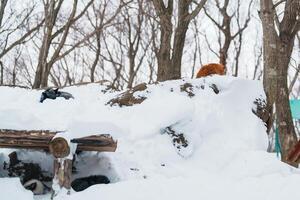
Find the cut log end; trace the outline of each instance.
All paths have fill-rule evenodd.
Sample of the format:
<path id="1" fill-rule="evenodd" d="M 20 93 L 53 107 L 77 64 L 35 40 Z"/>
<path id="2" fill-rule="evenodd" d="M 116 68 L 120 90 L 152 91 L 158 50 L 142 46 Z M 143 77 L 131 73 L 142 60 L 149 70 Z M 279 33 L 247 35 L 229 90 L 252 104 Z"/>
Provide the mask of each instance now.
<path id="1" fill-rule="evenodd" d="M 67 140 L 61 137 L 57 137 L 52 140 L 51 141 L 49 145 L 49 149 L 52 155 L 56 158 L 63 158 L 67 157 L 70 153 L 70 148 L 68 143 Z"/>

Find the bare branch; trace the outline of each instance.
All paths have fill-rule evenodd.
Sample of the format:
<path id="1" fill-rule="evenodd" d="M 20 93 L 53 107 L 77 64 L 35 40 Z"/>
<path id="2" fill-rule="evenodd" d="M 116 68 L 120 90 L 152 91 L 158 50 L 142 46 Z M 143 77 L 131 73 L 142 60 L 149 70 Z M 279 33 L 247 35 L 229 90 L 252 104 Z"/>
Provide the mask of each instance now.
<path id="1" fill-rule="evenodd" d="M 198 3 L 197 4 L 197 5 L 195 9 L 188 15 L 186 20 L 189 21 L 190 21 L 196 17 L 204 6 L 207 1 L 208 0 L 202 0 Z"/>
<path id="2" fill-rule="evenodd" d="M 36 31 L 43 25 L 44 21 L 43 19 L 42 21 L 33 28 L 31 29 L 27 32 L 20 38 L 14 42 L 5 49 L 0 53 L 0 58 L 1 58 L 16 46 L 22 44 L 26 38 L 30 36 L 30 35 Z"/>

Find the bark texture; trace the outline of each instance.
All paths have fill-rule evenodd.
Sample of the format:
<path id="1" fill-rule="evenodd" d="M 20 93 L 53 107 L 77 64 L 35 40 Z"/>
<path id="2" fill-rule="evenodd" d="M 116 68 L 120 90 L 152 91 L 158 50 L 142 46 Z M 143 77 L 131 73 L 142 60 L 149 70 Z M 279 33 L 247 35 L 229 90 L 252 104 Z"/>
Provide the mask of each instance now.
<path id="1" fill-rule="evenodd" d="M 261 7 L 260 16 L 262 21 L 263 31 L 264 71 L 264 87 L 267 97 L 267 108 L 270 117 L 264 119 L 267 125 L 267 130 L 270 131 L 274 120 L 272 119 L 273 113 L 273 106 L 275 103 L 276 115 L 276 123 L 278 127 L 282 153 L 282 161 L 290 164 L 296 167 L 296 163 L 288 161 L 287 156 L 296 143 L 297 141 L 297 137 L 294 128 L 289 102 L 289 94 L 287 82 L 288 70 L 290 60 L 294 43 L 295 35 L 299 31 L 300 23 L 299 19 L 300 15 L 300 1 L 292 0 L 287 0 L 285 3 L 284 15 L 282 21 L 279 21 L 275 9 L 276 7 L 271 0 L 260 0 Z M 278 29 L 278 33 L 276 32 L 276 28 Z"/>

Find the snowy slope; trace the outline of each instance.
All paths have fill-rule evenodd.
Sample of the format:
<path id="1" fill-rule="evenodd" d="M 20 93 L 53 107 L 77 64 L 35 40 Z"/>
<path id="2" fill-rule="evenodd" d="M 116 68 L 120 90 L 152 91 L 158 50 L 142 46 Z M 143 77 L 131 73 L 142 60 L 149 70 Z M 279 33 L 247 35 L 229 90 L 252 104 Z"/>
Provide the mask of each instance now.
<path id="1" fill-rule="evenodd" d="M 299 199 L 300 195 L 297 190 L 300 179 L 300 171 L 292 168 L 282 163 L 272 154 L 266 152 L 268 142 L 263 123 L 252 113 L 253 101 L 258 97 L 264 97 L 262 86 L 259 82 L 229 77 L 214 76 L 205 79 L 168 81 L 154 85 L 149 85 L 146 91 L 139 92 L 135 95 L 147 98 L 142 104 L 126 107 L 110 106 L 106 104 L 110 99 L 117 96 L 120 92 L 102 92 L 107 87 L 94 84 L 77 87 L 69 87 L 62 90 L 72 93 L 76 99 L 67 100 L 61 99 L 47 100 L 42 104 L 38 102 L 41 92 L 15 88 L 0 87 L 0 128 L 21 129 L 39 129 L 66 130 L 71 137 L 75 137 L 98 133 L 108 133 L 118 140 L 118 148 L 116 153 L 85 153 L 87 159 L 82 160 L 78 168 L 88 172 L 84 175 L 106 174 L 113 183 L 106 185 L 95 185 L 82 192 L 72 192 L 70 196 L 60 194 L 54 199 L 68 199 L 72 200 L 87 199 L 132 199 L 136 200 L 171 199 L 240 199 L 249 200 L 257 199 L 262 200 L 273 199 Z M 178 132 L 183 133 L 188 142 L 188 146 L 179 150 L 173 146 L 170 136 L 161 131 L 170 126 Z M 186 92 L 180 91 L 180 86 L 187 82 L 192 84 L 195 96 L 191 98 Z M 22 187 L 4 179 L 0 179 L 0 193 L 3 185 L 17 188 L 20 193 L 24 191 Z M 216 95 L 210 87 L 214 83 L 221 91 Z M 32 199 L 32 196 L 23 196 L 25 200 Z M 8 150 L 0 150 L 3 154 L 2 159 Z M 37 199 L 48 199 L 46 195 Z"/>

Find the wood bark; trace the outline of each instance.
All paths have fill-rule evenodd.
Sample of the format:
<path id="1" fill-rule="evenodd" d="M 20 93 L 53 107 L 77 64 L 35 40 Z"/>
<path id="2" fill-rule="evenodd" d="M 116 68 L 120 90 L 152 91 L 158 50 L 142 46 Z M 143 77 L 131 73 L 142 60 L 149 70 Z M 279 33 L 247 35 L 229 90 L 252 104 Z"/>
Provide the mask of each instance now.
<path id="1" fill-rule="evenodd" d="M 282 152 L 282 161 L 297 167 L 297 164 L 288 161 L 287 156 L 297 141 L 297 137 L 294 128 L 289 102 L 289 95 L 287 81 L 288 69 L 294 43 L 295 35 L 299 31 L 300 23 L 299 19 L 300 15 L 300 1 L 287 0 L 285 4 L 284 15 L 281 22 L 277 21 L 278 34 L 275 27 L 276 19 L 278 19 L 276 13 L 275 6 L 271 0 L 261 0 L 260 3 L 261 7 L 260 16 L 262 21 L 263 31 L 264 71 L 264 89 L 267 96 L 267 109 L 269 113 L 268 117 L 264 119 L 267 125 L 267 132 L 271 129 L 273 122 L 272 115 L 273 117 L 273 106 L 275 102 L 276 116 L 276 122 L 279 130 L 279 134 Z"/>
<path id="2" fill-rule="evenodd" d="M 60 188 L 64 188 L 67 189 L 69 195 L 70 193 L 71 186 L 72 170 L 72 166 L 73 160 L 71 159 L 55 159 L 54 164 L 54 181 L 55 181 L 59 184 Z M 55 191 L 53 192 L 57 192 L 59 191 Z M 56 189 L 55 187 L 54 190 Z"/>
<path id="3" fill-rule="evenodd" d="M 52 155 L 56 158 L 62 158 L 67 157 L 70 153 L 70 148 L 67 140 L 61 137 L 56 137 L 52 139 L 49 144 L 49 149 Z"/>
<path id="4" fill-rule="evenodd" d="M 98 63 L 101 51 L 101 43 L 100 39 L 101 35 L 102 34 L 98 33 L 96 35 L 96 46 L 97 44 L 95 58 L 93 63 L 91 67 L 90 76 L 91 82 L 94 82 L 95 80 L 95 75 L 96 67 Z"/>

